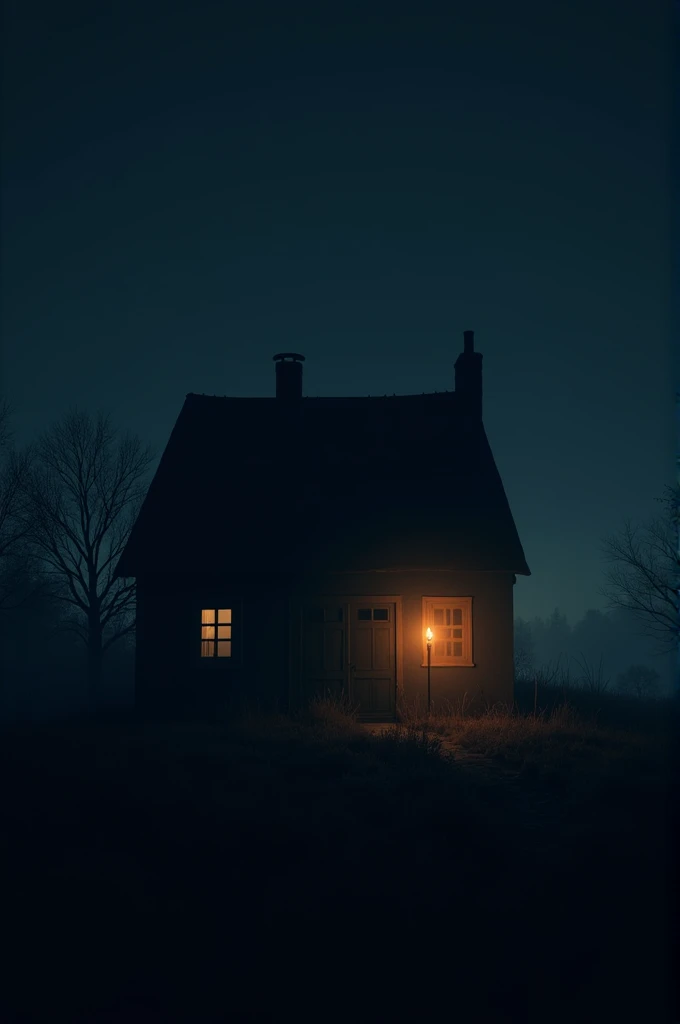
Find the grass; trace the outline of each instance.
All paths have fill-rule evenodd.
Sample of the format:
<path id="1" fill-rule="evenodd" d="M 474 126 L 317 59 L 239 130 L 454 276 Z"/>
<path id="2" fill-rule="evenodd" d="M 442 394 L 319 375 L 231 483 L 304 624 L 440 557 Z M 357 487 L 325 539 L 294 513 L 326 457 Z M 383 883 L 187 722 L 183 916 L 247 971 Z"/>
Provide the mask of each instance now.
<path id="1" fill-rule="evenodd" d="M 565 704 L 534 716 L 497 708 L 475 716 L 464 706 L 426 717 L 415 708 L 403 709 L 403 723 L 374 736 L 356 721 L 349 707 L 319 700 L 305 713 L 292 717 L 251 715 L 240 719 L 143 724 L 130 719 L 17 729 L 2 738 L 5 761 L 4 844 L 14 897 L 7 920 L 14 936 L 10 1011 L 32 1020 L 84 1022 L 261 1020 L 420 1020 L 442 1015 L 483 1021 L 664 1020 L 666 807 L 669 792 L 668 751 L 658 730 L 636 731 L 603 725 Z"/>
<path id="2" fill-rule="evenodd" d="M 633 761 L 640 772 L 647 766 L 662 774 L 668 763 L 671 734 L 667 718 L 665 729 L 656 730 L 651 734 L 643 729 L 624 729 L 618 726 L 605 725 L 585 717 L 568 702 L 549 710 L 544 709 L 535 714 L 520 713 L 516 708 L 493 707 L 478 715 L 466 715 L 450 711 L 436 712 L 429 716 L 420 716 L 407 719 L 410 728 L 426 728 L 430 734 L 444 739 L 461 750 L 498 760 L 533 774 L 560 771 L 570 778 L 586 773 L 591 782 L 619 772 L 621 765 Z"/>

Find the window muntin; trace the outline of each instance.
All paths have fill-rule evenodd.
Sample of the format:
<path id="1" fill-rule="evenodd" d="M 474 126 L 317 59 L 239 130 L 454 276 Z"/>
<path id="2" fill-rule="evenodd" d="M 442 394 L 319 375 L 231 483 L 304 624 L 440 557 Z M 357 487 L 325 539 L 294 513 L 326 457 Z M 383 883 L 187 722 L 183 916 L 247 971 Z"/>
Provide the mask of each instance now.
<path id="1" fill-rule="evenodd" d="M 389 621 L 389 607 L 359 607 L 357 610 L 357 621 Z"/>
<path id="2" fill-rule="evenodd" d="M 201 613 L 201 647 L 200 652 L 202 658 L 224 657 L 228 658 L 232 657 L 232 608 L 202 608 Z"/>
<path id="3" fill-rule="evenodd" d="M 340 606 L 315 606 L 308 607 L 307 612 L 308 621 L 317 624 L 342 622 L 344 618 L 344 609 Z"/>
<path id="4" fill-rule="evenodd" d="M 432 628 L 431 666 L 472 666 L 471 613 L 472 597 L 444 597 L 424 597 L 422 611 L 423 657 L 423 665 L 427 664 L 427 648 L 425 633 L 428 627 Z"/>

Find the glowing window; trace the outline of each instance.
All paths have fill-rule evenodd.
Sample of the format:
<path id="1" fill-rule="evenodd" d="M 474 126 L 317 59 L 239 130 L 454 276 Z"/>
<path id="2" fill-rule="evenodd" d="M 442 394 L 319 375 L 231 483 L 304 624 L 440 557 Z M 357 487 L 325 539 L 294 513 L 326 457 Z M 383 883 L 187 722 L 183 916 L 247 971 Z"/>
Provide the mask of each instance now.
<path id="1" fill-rule="evenodd" d="M 423 664 L 427 664 L 427 650 L 425 632 L 429 626 L 433 632 L 433 638 L 431 652 L 431 666 L 472 666 L 472 597 L 424 597 L 422 608 L 423 660 Z"/>
<path id="2" fill-rule="evenodd" d="M 201 657 L 211 657 L 228 658 L 232 656 L 232 610 L 228 608 L 209 608 L 201 610 Z"/>

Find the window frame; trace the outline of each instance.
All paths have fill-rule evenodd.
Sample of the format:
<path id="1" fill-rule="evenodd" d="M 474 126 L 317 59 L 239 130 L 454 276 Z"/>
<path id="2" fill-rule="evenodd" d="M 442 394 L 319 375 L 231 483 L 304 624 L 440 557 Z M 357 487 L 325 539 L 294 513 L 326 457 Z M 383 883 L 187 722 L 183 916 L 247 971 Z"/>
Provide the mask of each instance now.
<path id="1" fill-rule="evenodd" d="M 220 665 L 223 671 L 226 666 L 235 664 L 241 661 L 242 611 L 240 601 L 223 594 L 217 597 L 206 595 L 194 605 L 194 610 L 192 614 L 192 644 L 194 652 L 194 660 L 200 665 Z M 202 611 L 212 608 L 216 610 L 227 608 L 231 609 L 231 656 L 221 657 L 215 654 L 210 656 L 203 656 L 201 652 L 202 634 Z"/>
<path id="2" fill-rule="evenodd" d="M 421 617 L 422 653 L 421 667 L 427 667 L 427 643 L 425 633 L 428 626 L 435 629 L 433 612 L 435 605 L 442 605 L 446 608 L 462 610 L 463 652 L 461 656 L 435 656 L 434 643 L 431 652 L 431 668 L 474 667 L 472 640 L 472 597 L 450 596 L 423 596 Z"/>

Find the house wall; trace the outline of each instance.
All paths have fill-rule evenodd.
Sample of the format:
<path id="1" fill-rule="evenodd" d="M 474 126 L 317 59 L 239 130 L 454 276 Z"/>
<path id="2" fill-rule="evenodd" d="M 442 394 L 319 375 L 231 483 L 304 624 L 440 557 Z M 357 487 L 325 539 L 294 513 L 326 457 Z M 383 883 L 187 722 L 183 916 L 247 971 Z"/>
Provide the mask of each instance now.
<path id="1" fill-rule="evenodd" d="M 224 586 L 209 578 L 188 580 L 178 577 L 137 579 L 137 622 L 135 684 L 136 705 L 141 709 L 152 711 L 221 706 L 234 709 L 249 705 L 267 711 L 286 710 L 288 699 L 289 601 L 287 588 L 276 580 L 249 581 L 234 579 Z M 217 607 L 232 607 L 232 658 L 209 659 L 200 657 L 200 613 L 202 607 Z"/>
<path id="2" fill-rule="evenodd" d="M 442 573 L 386 572 L 316 576 L 296 585 L 281 579 L 232 578 L 227 586 L 212 579 L 170 577 L 137 580 L 136 702 L 140 708 L 153 710 L 192 706 L 258 707 L 264 711 L 284 711 L 303 702 L 306 696 L 302 679 L 302 606 L 322 595 L 345 597 L 397 596 L 397 700 L 425 706 L 427 695 L 427 669 L 423 662 L 422 600 L 424 596 L 472 597 L 472 667 L 431 667 L 431 691 L 434 708 L 450 704 L 511 703 L 513 695 L 513 575 L 509 573 Z M 214 603 L 215 607 L 232 606 L 234 646 L 232 659 L 201 659 L 200 654 L 200 609 Z"/>
<path id="3" fill-rule="evenodd" d="M 426 596 L 472 597 L 472 652 L 474 665 L 455 667 L 431 666 L 431 695 L 434 708 L 449 702 L 455 706 L 464 699 L 478 706 L 485 703 L 512 703 L 514 686 L 513 631 L 513 574 L 505 572 L 439 572 L 378 572 L 359 574 L 336 574 L 310 580 L 296 590 L 296 604 L 316 595 L 351 596 L 396 596 L 400 598 L 397 614 L 397 677 L 398 699 L 411 703 L 418 701 L 423 708 L 427 699 L 427 669 L 423 662 L 422 598 Z M 299 675 L 299 664 L 294 659 L 294 676 Z"/>

